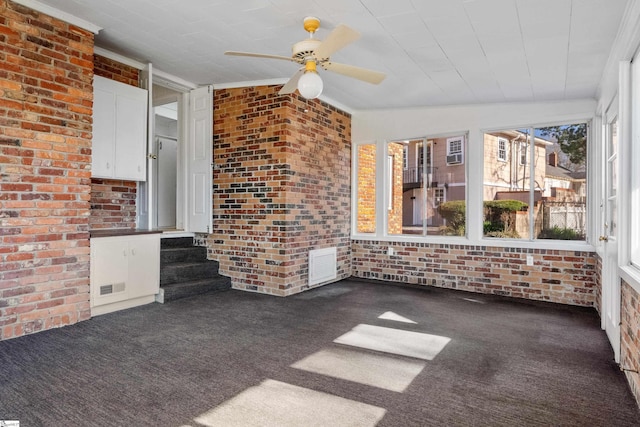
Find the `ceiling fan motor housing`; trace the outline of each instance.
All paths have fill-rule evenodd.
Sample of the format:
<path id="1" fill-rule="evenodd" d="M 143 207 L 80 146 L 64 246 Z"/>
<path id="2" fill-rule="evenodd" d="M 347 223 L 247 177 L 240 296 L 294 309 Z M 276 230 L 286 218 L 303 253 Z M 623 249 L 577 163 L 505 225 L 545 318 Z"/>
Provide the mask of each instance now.
<path id="1" fill-rule="evenodd" d="M 299 60 L 302 63 L 304 59 L 312 55 L 316 49 L 323 41 L 316 39 L 305 39 L 305 40 L 295 43 L 292 48 L 292 58 Z"/>

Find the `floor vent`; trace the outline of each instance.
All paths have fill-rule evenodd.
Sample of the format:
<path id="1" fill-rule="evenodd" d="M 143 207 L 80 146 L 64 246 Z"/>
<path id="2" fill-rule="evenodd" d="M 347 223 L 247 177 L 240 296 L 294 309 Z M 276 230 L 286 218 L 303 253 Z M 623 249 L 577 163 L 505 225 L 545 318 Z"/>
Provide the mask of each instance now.
<path id="1" fill-rule="evenodd" d="M 309 251 L 309 286 L 323 283 L 336 278 L 337 276 L 337 248 L 335 247 L 313 250 Z"/>
<path id="2" fill-rule="evenodd" d="M 121 292 L 125 290 L 125 283 L 123 282 L 118 282 L 120 283 L 111 284 L 100 286 L 99 291 L 100 296 L 107 295 L 114 293 Z"/>

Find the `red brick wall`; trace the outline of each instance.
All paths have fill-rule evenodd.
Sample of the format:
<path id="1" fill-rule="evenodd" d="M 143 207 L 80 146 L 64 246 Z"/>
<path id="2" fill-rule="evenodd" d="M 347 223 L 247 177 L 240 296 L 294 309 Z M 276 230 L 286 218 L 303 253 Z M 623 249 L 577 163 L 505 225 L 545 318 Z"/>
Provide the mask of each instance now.
<path id="1" fill-rule="evenodd" d="M 338 247 L 338 278 L 348 277 L 350 273 L 350 116 L 326 104 L 316 101 L 305 102 L 294 96 L 278 96 L 279 87 L 270 86 L 222 90 L 216 91 L 214 97 L 214 229 L 209 238 L 210 256 L 220 261 L 222 274 L 229 275 L 235 288 L 284 296 L 299 292 L 307 287 L 309 249 Z"/>
<path id="2" fill-rule="evenodd" d="M 594 254 L 589 252 L 566 251 L 537 249 L 533 250 L 510 248 L 440 244 L 387 242 L 353 240 L 352 245 L 352 256 L 353 276 L 359 277 L 449 288 L 575 305 L 594 306 L 596 295 L 596 259 Z M 526 254 L 534 255 L 534 266 L 526 266 Z M 388 246 L 394 247 L 395 256 L 386 255 Z"/>
<path id="3" fill-rule="evenodd" d="M 388 156 L 392 156 L 392 166 L 393 170 L 392 174 L 393 178 L 391 199 L 391 205 L 392 209 L 388 211 L 388 234 L 402 234 L 403 210 L 403 146 L 400 144 L 392 144 L 388 144 Z"/>
<path id="4" fill-rule="evenodd" d="M 376 229 L 375 217 L 376 218 L 375 200 L 376 188 L 376 144 L 357 145 L 358 167 L 357 174 L 358 178 L 357 183 L 357 233 L 375 233 Z"/>
<path id="5" fill-rule="evenodd" d="M 136 228 L 136 198 L 137 186 L 136 182 L 119 180 L 114 180 L 91 178 L 91 206 L 90 229 Z M 99 55 L 94 55 L 94 74 L 134 86 L 139 86 L 139 70 L 134 67 L 129 66 Z"/>
<path id="6" fill-rule="evenodd" d="M 621 296 L 621 359 L 620 363 L 621 367 L 625 373 L 631 389 L 639 405 L 640 405 L 640 304 L 640 295 L 626 282 L 622 281 Z"/>
<path id="7" fill-rule="evenodd" d="M 0 0 L 0 157 L 0 339 L 6 339 L 72 323 L 89 318 L 89 239 L 88 235 L 91 149 L 93 55 L 93 34 L 89 32 L 8 1 Z"/>

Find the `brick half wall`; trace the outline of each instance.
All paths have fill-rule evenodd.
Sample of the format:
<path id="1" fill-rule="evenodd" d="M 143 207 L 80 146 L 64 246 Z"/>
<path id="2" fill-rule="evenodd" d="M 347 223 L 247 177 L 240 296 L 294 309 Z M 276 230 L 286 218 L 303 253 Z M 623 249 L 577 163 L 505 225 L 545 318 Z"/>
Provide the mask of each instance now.
<path id="1" fill-rule="evenodd" d="M 595 254 L 588 252 L 472 246 L 445 244 L 407 243 L 355 240 L 352 243 L 352 265 L 354 277 L 364 278 L 456 289 L 468 291 L 591 307 L 596 304 L 596 289 L 597 263 Z M 527 254 L 534 255 L 534 266 L 526 266 Z M 386 255 L 389 247 L 394 248 L 394 256 Z"/>

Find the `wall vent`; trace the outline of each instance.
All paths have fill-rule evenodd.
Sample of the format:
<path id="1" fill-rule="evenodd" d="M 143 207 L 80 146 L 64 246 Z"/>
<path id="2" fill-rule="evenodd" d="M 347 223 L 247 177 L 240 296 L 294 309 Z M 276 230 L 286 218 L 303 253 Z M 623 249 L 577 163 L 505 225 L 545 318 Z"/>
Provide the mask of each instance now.
<path id="1" fill-rule="evenodd" d="M 309 251 L 309 286 L 315 285 L 321 283 L 337 278 L 337 247 L 332 247 L 330 248 L 326 248 Z"/>
<path id="2" fill-rule="evenodd" d="M 119 282 L 119 283 L 104 285 L 100 286 L 99 290 L 99 294 L 100 296 L 107 295 L 115 293 L 122 292 L 125 290 L 125 283 L 123 282 Z"/>

